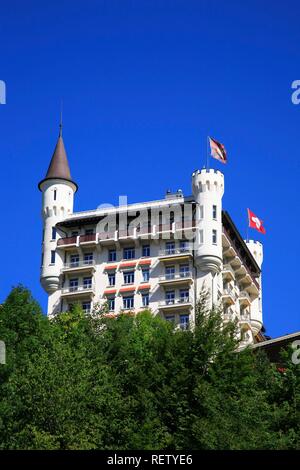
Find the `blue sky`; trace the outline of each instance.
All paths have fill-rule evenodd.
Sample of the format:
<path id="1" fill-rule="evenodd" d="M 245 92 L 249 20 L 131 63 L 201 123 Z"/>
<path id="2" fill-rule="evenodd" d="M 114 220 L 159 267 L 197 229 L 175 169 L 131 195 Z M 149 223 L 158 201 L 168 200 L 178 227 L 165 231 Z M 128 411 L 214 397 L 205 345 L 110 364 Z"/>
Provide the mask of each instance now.
<path id="1" fill-rule="evenodd" d="M 298 149 L 300 107 L 291 103 L 291 81 L 299 79 L 300 5 L 293 1 L 153 0 L 20 1 L 1 1 L 0 30 L 1 49 L 0 78 L 7 84 L 7 105 L 0 105 L 0 150 L 2 183 L 0 187 L 1 233 L 1 266 L 0 301 L 4 300 L 11 287 L 20 282 L 29 287 L 45 309 L 46 297 L 39 284 L 39 271 L 41 252 L 41 197 L 36 184 L 44 176 L 56 142 L 61 98 L 64 104 L 64 138 L 73 176 L 80 186 L 75 201 L 75 210 L 93 209 L 103 202 L 116 204 L 119 194 L 127 194 L 130 203 L 163 197 L 167 188 L 182 188 L 185 194 L 191 194 L 190 179 L 192 171 L 203 166 L 206 154 L 206 136 L 210 134 L 225 144 L 229 160 L 227 167 L 211 160 L 211 165 L 224 171 L 226 180 L 224 205 L 245 237 L 246 231 L 246 208 L 250 207 L 265 222 L 266 236 L 251 231 L 251 235 L 264 243 L 263 286 L 264 319 L 268 334 L 275 336 L 300 329 L 300 319 L 297 296 L 298 288 L 299 181 L 300 173 Z"/>

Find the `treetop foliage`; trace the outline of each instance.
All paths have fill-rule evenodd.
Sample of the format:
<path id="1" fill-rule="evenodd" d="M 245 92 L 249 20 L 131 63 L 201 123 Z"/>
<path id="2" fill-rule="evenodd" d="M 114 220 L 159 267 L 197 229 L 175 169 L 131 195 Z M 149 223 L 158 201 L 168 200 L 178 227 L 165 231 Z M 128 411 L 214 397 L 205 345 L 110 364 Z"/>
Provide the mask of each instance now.
<path id="1" fill-rule="evenodd" d="M 224 326 L 219 310 L 207 311 L 204 297 L 200 297 L 197 307 L 195 327 L 191 330 L 181 331 L 168 322 L 146 310 L 135 316 L 121 314 L 116 318 L 107 318 L 99 307 L 92 315 L 85 315 L 78 306 L 50 320 L 46 317 L 27 289 L 20 285 L 12 290 L 0 310 L 0 339 L 5 341 L 7 356 L 6 365 L 0 365 L 0 449 L 113 449 L 117 450 L 148 449 L 164 450 L 183 449 L 300 449 L 300 381 L 299 366 L 293 365 L 287 352 L 283 358 L 284 373 L 278 371 L 261 352 L 254 354 L 249 348 L 238 352 L 235 325 L 230 323 Z"/>

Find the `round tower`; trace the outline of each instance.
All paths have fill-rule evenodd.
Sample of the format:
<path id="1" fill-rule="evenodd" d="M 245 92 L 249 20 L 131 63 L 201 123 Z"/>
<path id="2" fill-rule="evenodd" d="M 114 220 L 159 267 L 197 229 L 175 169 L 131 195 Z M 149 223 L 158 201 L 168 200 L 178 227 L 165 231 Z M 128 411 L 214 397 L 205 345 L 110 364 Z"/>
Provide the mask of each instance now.
<path id="1" fill-rule="evenodd" d="M 195 262 L 197 270 L 197 289 L 199 293 L 203 289 L 208 291 L 210 295 L 210 306 L 218 303 L 218 290 L 220 290 L 222 281 L 220 273 L 222 266 L 222 199 L 224 192 L 224 176 L 220 171 L 212 169 L 203 169 L 195 171 L 192 175 L 192 190 L 196 205 L 196 235 L 194 246 L 195 258 Z"/>
<path id="2" fill-rule="evenodd" d="M 251 302 L 251 324 L 252 330 L 254 335 L 257 335 L 261 328 L 263 324 L 262 311 L 262 280 L 261 273 L 258 279 L 259 289 L 259 296 Z M 245 240 L 246 245 L 254 258 L 260 269 L 262 265 L 263 259 L 263 246 L 260 242 L 253 240 Z"/>
<path id="3" fill-rule="evenodd" d="M 59 287 L 59 278 L 61 270 L 63 266 L 63 260 L 60 255 L 56 250 L 57 239 L 60 234 L 56 228 L 56 224 L 72 213 L 73 209 L 74 195 L 78 188 L 76 183 L 72 180 L 63 140 L 62 135 L 61 125 L 58 139 L 48 170 L 44 179 L 37 185 L 42 193 L 42 207 L 43 229 L 41 274 L 40 279 L 42 285 L 48 294 L 53 293 Z"/>
<path id="4" fill-rule="evenodd" d="M 224 192 L 224 176 L 220 171 L 211 169 L 203 169 L 197 171 L 192 174 L 192 191 L 197 205 L 196 210 L 196 224 L 197 230 L 195 244 L 195 256 L 196 262 L 201 269 L 205 271 L 219 272 L 222 265 L 222 199 Z"/>

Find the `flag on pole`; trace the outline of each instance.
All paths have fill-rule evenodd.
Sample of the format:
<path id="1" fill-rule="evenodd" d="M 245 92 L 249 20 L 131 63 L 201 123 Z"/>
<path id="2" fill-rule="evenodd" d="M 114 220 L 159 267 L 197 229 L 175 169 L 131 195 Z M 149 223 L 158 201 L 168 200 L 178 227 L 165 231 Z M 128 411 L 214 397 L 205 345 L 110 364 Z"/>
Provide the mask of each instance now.
<path id="1" fill-rule="evenodd" d="M 210 137 L 209 136 L 209 141 L 211 153 L 211 156 L 216 159 L 225 164 L 226 162 L 227 164 L 227 154 L 224 145 L 220 143 L 214 139 Z"/>
<path id="2" fill-rule="evenodd" d="M 248 211 L 249 227 L 252 228 L 256 229 L 258 231 L 263 234 L 267 233 L 266 232 L 265 228 L 263 226 L 263 221 L 260 219 L 248 208 L 247 211 Z"/>

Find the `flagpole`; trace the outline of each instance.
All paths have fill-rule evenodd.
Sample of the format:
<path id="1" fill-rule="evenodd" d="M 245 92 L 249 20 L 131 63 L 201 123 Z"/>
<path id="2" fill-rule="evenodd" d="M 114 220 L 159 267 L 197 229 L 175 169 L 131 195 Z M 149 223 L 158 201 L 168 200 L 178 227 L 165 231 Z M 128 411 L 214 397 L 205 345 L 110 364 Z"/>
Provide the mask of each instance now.
<path id="1" fill-rule="evenodd" d="M 209 169 L 209 147 L 208 149 L 209 145 L 209 136 L 207 136 L 206 149 L 206 168 Z"/>
<path id="2" fill-rule="evenodd" d="M 246 241 L 249 242 L 249 214 L 247 209 L 247 222 L 246 237 Z"/>

